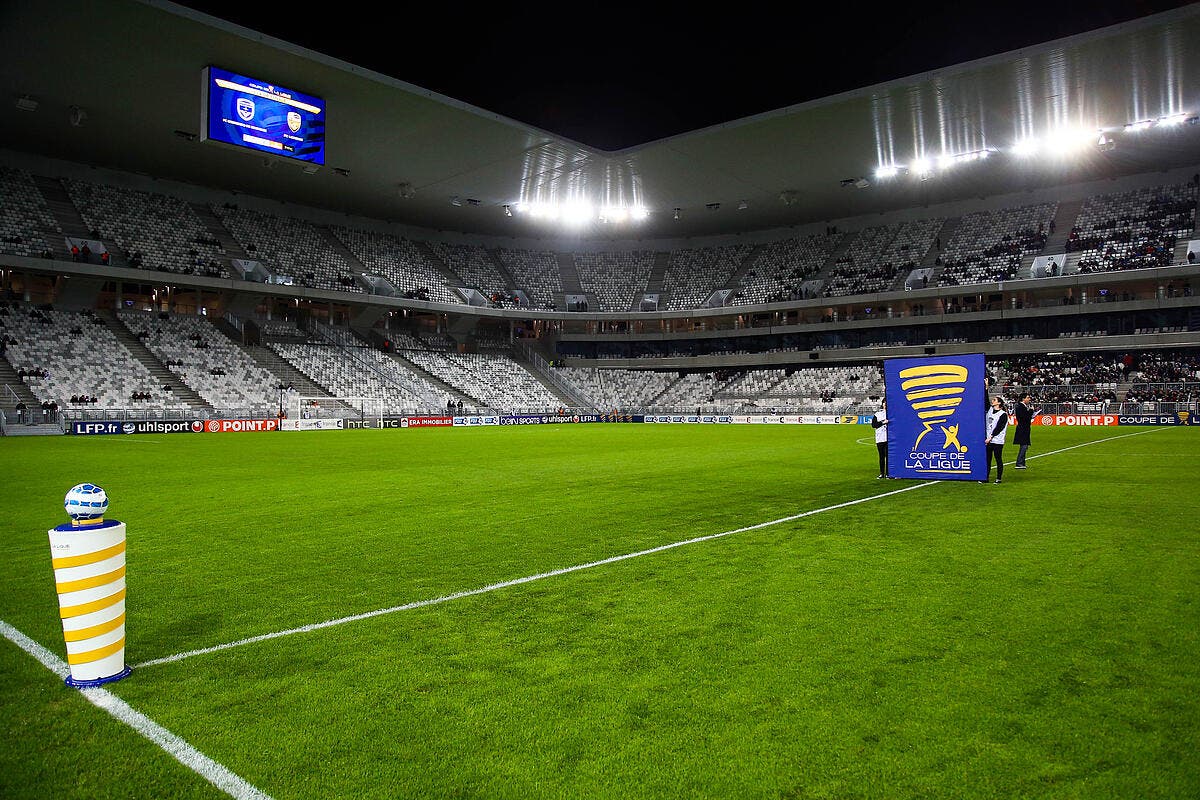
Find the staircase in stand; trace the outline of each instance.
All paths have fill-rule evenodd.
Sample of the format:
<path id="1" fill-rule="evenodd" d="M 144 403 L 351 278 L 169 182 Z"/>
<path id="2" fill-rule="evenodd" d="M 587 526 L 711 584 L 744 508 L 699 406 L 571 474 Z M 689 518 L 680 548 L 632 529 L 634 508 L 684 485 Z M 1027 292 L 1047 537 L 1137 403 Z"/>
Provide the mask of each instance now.
<path id="1" fill-rule="evenodd" d="M 496 270 L 505 283 L 505 286 L 509 289 L 519 289 L 526 292 L 526 287 L 519 286 L 514 277 L 503 262 L 496 250 L 491 248 L 484 248 Z"/>
<path id="2" fill-rule="evenodd" d="M 946 219 L 935 239 L 935 243 L 918 266 L 923 269 L 932 269 L 929 278 L 929 286 L 938 286 L 938 278 L 945 268 L 937 263 L 943 249 L 951 240 L 961 223 L 962 217 Z"/>
<path id="3" fill-rule="evenodd" d="M 423 255 L 427 262 L 443 276 L 448 287 L 466 287 L 465 283 L 437 253 L 430 246 L 427 242 L 420 240 L 412 240 L 413 245 Z"/>
<path id="4" fill-rule="evenodd" d="M 362 274 L 370 272 L 367 268 L 359 259 L 327 226 L 315 225 L 315 227 L 325 240 L 328 246 L 340 255 L 353 273 Z"/>
<path id="5" fill-rule="evenodd" d="M 108 328 L 127 351 L 148 370 L 155 380 L 157 386 L 170 386 L 173 397 L 184 401 L 194 410 L 214 413 L 215 409 L 193 389 L 182 381 L 179 376 L 167 368 L 120 319 L 112 310 L 101 310 L 95 312 L 96 316 L 104 319 Z"/>
<path id="6" fill-rule="evenodd" d="M 436 375 L 403 356 L 404 351 L 387 354 L 403 368 L 416 374 L 435 387 L 440 389 L 446 394 L 473 406 L 481 407 L 485 405 L 481 400 L 464 392 L 457 387 L 444 381 Z"/>
<path id="7" fill-rule="evenodd" d="M 191 203 L 190 206 L 208 232 L 220 245 L 227 259 L 252 260 L 233 236 L 207 204 L 203 203 Z M 229 269 L 230 274 L 237 276 L 237 271 Z"/>
<path id="8" fill-rule="evenodd" d="M 753 246 L 749 253 L 744 257 L 740 265 L 728 279 L 723 286 L 717 288 L 732 290 L 735 294 L 739 286 L 742 279 L 754 266 L 765 248 L 761 243 Z"/>
<path id="9" fill-rule="evenodd" d="M 1085 201 L 1081 199 L 1059 203 L 1053 221 L 1053 233 L 1048 232 L 1047 240 L 1045 245 L 1039 253 L 1024 255 L 1017 272 L 1017 278 L 1032 278 L 1032 266 L 1035 259 L 1041 255 L 1057 255 L 1064 252 L 1069 239 L 1071 230 L 1074 226 Z M 1063 273 L 1065 274 L 1065 264 L 1063 264 Z M 1078 254 L 1074 260 L 1078 261 Z"/>
<path id="10" fill-rule="evenodd" d="M 271 373 L 279 382 L 279 386 L 292 386 L 301 397 L 325 397 L 330 398 L 328 402 L 333 403 L 332 394 L 317 382 L 266 346 L 256 345 L 244 345 L 234 340 L 242 350 L 264 369 Z M 344 415 L 356 417 L 360 415 L 360 410 L 337 401 L 335 411 Z"/>
<path id="11" fill-rule="evenodd" d="M 71 258 L 62 237 L 98 240 L 102 242 L 110 255 L 110 264 L 116 266 L 128 266 L 128 262 L 123 251 L 116 247 L 115 243 L 109 239 L 92 236 L 90 229 L 71 199 L 65 187 L 60 181 L 43 176 L 33 175 L 34 182 L 46 201 L 48 209 L 60 226 L 63 233 L 52 232 L 55 241 L 47 241 L 57 256 L 61 252 L 66 260 Z"/>

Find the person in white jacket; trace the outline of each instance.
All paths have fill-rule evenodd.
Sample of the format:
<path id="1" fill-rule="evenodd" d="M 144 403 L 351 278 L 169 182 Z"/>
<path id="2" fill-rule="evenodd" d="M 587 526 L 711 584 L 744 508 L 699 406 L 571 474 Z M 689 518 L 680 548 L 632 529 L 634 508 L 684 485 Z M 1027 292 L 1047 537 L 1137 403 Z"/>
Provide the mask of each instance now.
<path id="1" fill-rule="evenodd" d="M 879 459 L 879 473 L 877 478 L 882 479 L 887 477 L 888 423 L 886 405 L 886 397 L 881 402 L 881 407 L 874 415 L 872 419 Z"/>
<path id="2" fill-rule="evenodd" d="M 991 462 L 994 457 L 997 467 L 997 478 L 995 483 L 1001 483 L 1003 471 L 1003 451 L 1009 422 L 1008 413 L 1004 408 L 1002 399 L 999 395 L 992 397 L 992 404 L 986 415 L 986 452 L 987 478 L 980 483 L 987 483 L 990 478 Z"/>

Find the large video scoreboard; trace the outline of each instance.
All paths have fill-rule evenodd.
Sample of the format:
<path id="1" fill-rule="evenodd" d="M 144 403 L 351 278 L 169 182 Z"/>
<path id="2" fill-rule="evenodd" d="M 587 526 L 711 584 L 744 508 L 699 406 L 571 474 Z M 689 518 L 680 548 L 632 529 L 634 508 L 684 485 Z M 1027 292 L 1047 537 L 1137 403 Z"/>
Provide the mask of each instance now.
<path id="1" fill-rule="evenodd" d="M 325 165 L 325 127 L 326 105 L 324 100 L 262 80 L 241 75 L 213 66 L 207 66 L 203 72 L 203 90 L 201 139 L 320 165 Z"/>

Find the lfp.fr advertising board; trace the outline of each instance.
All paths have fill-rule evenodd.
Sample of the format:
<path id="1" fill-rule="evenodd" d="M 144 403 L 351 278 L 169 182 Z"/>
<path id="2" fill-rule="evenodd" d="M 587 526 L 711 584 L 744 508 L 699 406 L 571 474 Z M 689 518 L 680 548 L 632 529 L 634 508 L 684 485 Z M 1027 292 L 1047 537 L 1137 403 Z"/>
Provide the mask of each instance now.
<path id="1" fill-rule="evenodd" d="M 987 473 L 986 450 L 986 362 L 982 353 L 969 355 L 887 359 L 884 363 L 889 477 L 943 480 L 984 480 Z"/>
<path id="2" fill-rule="evenodd" d="M 239 419 L 235 420 L 151 420 L 129 421 L 76 421 L 72 423 L 71 433 L 75 435 L 153 434 L 170 433 L 232 433 L 274 431 L 279 430 L 279 421 L 274 419 Z"/>

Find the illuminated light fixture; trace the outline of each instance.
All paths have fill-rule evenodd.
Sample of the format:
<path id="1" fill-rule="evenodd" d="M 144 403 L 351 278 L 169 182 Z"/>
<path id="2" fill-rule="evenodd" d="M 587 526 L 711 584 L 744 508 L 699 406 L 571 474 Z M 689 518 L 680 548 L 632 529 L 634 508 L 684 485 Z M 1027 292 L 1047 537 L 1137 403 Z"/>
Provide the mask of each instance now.
<path id="1" fill-rule="evenodd" d="M 932 162 L 924 158 L 920 158 L 912 162 L 911 171 L 918 175 L 927 175 L 932 171 L 933 167 Z"/>
<path id="2" fill-rule="evenodd" d="M 1016 143 L 1013 147 L 1011 152 L 1015 155 L 1025 157 L 1030 157 L 1035 155 L 1040 151 L 1041 143 L 1035 138 L 1027 138 Z"/>
<path id="3" fill-rule="evenodd" d="M 957 163 L 959 163 L 959 157 L 947 154 L 944 154 L 938 158 L 937 165 L 940 169 L 945 170 L 953 166 Z"/>
<path id="4" fill-rule="evenodd" d="M 895 165 L 890 165 L 877 167 L 874 174 L 877 179 L 886 179 L 896 177 L 899 173 L 899 168 Z"/>
<path id="5" fill-rule="evenodd" d="M 601 221 L 608 221 L 616 223 L 625 222 L 628 216 L 628 210 L 622 207 L 606 207 L 601 209 L 600 214 Z"/>
<path id="6" fill-rule="evenodd" d="M 632 220 L 637 221 L 642 221 L 648 218 L 649 212 L 645 207 L 639 205 L 632 208 L 629 213 Z"/>
<path id="7" fill-rule="evenodd" d="M 1124 130 L 1127 132 L 1139 132 L 1150 128 L 1154 124 L 1153 120 L 1143 120 L 1141 121 L 1129 123 L 1124 126 Z"/>
<path id="8" fill-rule="evenodd" d="M 1065 156 L 1077 151 L 1095 141 L 1096 131 L 1065 128 L 1053 132 L 1046 137 L 1047 150 L 1054 155 Z"/>
<path id="9" fill-rule="evenodd" d="M 1188 114 L 1184 113 L 1166 116 L 1165 116 L 1158 119 L 1157 124 L 1161 126 L 1175 126 L 1184 123 L 1188 118 Z"/>
<path id="10" fill-rule="evenodd" d="M 582 202 L 571 202 L 563 205 L 560 211 L 561 217 L 564 222 L 571 225 L 581 225 L 591 220 L 593 216 L 593 209 L 589 204 Z"/>

